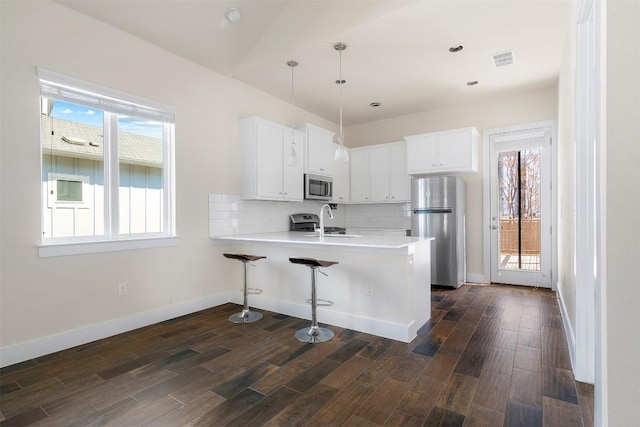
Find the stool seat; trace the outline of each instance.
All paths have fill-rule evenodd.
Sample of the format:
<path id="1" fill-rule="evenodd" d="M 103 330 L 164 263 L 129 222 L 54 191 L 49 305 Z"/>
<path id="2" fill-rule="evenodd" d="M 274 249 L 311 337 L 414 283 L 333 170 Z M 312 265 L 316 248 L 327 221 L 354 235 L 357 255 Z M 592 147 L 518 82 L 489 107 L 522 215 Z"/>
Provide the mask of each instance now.
<path id="1" fill-rule="evenodd" d="M 261 256 L 244 254 L 230 253 L 223 253 L 223 256 L 227 258 L 241 261 L 244 265 L 244 274 L 243 297 L 243 308 L 241 312 L 229 316 L 229 320 L 234 323 L 250 323 L 259 320 L 264 316 L 261 313 L 249 310 L 248 300 L 247 296 L 250 294 L 257 294 L 262 293 L 262 290 L 247 287 L 247 270 L 249 262 L 250 262 L 266 258 L 266 256 Z"/>
<path id="2" fill-rule="evenodd" d="M 312 258 L 300 258 L 290 257 L 289 260 L 292 263 L 305 265 L 311 267 L 329 267 L 335 264 L 339 263 L 335 261 L 325 261 Z"/>
<path id="3" fill-rule="evenodd" d="M 255 261 L 261 259 L 266 258 L 266 256 L 260 256 L 243 254 L 227 253 L 223 253 L 223 255 L 227 258 L 239 260 L 244 262 Z"/>

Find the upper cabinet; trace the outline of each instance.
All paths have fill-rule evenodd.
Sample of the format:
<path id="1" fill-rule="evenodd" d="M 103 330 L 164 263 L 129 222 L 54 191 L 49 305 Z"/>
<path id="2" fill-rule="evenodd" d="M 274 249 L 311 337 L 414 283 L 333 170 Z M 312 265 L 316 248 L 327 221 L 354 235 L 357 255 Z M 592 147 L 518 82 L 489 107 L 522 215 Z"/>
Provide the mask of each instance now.
<path id="1" fill-rule="evenodd" d="M 406 170 L 406 144 L 401 142 L 364 147 L 352 150 L 351 155 L 351 202 L 370 202 L 374 203 L 395 202 L 410 202 L 411 179 Z"/>
<path id="2" fill-rule="evenodd" d="M 305 124 L 297 128 L 297 129 L 304 133 L 305 141 L 305 161 L 304 172 L 333 176 L 333 164 L 334 146 L 333 141 L 334 133 L 306 122 Z"/>
<path id="3" fill-rule="evenodd" d="M 369 150 L 365 148 L 352 149 L 349 162 L 350 164 L 351 202 L 370 202 L 370 186 L 369 175 L 370 171 L 369 162 Z"/>
<path id="4" fill-rule="evenodd" d="M 438 173 L 478 172 L 480 160 L 480 143 L 478 130 L 471 127 L 440 132 L 422 134 L 404 137 L 407 143 L 407 172 L 411 175 Z"/>
<path id="5" fill-rule="evenodd" d="M 333 194 L 332 201 L 336 203 L 345 203 L 350 202 L 350 162 L 341 160 L 333 160 Z M 333 143 L 332 151 L 332 155 L 338 147 L 338 144 Z M 347 149 L 348 153 L 351 150 Z M 350 158 L 351 154 L 349 154 Z"/>
<path id="6" fill-rule="evenodd" d="M 249 117 L 240 121 L 240 137 L 244 165 L 243 198 L 248 199 L 303 201 L 303 183 L 304 133 L 258 117 Z M 294 140 L 297 154 L 297 161 L 288 163 L 292 140 Z"/>
<path id="7" fill-rule="evenodd" d="M 411 201 L 411 177 L 407 171 L 407 146 L 405 141 L 392 144 L 389 147 L 390 160 L 389 158 L 390 182 L 390 201 L 395 202 Z"/>

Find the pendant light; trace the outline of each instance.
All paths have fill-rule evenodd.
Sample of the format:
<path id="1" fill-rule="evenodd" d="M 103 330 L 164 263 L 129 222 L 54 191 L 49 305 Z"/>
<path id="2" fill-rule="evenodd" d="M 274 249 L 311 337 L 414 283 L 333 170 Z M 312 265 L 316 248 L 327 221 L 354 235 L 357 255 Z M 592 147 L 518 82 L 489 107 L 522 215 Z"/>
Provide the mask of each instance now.
<path id="1" fill-rule="evenodd" d="M 340 119 L 339 128 L 340 126 L 338 138 L 339 146 L 336 150 L 334 154 L 334 160 L 348 161 L 349 159 L 348 153 L 344 145 L 343 120 L 343 108 L 342 85 L 347 82 L 342 78 L 342 51 L 346 49 L 346 43 L 339 42 L 334 45 L 334 49 L 339 52 L 339 78 L 336 82 L 336 84 L 340 85 L 340 100 L 339 121 Z"/>
<path id="2" fill-rule="evenodd" d="M 293 119 L 294 115 L 295 108 L 294 95 L 294 68 L 299 65 L 297 61 L 293 60 L 288 60 L 287 64 L 291 69 L 291 98 L 292 112 L 291 135 L 291 149 L 289 154 L 287 158 L 287 166 L 294 166 L 297 161 L 297 155 L 295 149 L 295 137 L 294 130 L 295 120 Z"/>

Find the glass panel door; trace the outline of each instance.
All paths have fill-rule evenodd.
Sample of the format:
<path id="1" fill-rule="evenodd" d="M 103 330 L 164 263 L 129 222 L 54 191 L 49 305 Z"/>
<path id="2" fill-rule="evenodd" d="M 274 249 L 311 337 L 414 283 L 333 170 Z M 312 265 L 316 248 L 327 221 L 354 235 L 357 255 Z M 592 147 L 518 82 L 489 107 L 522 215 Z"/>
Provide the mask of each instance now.
<path id="1" fill-rule="evenodd" d="M 503 152 L 498 153 L 498 174 L 500 198 L 499 223 L 499 239 L 500 267 L 506 269 L 540 271 L 540 252 L 541 244 L 540 227 L 541 207 L 540 200 L 541 190 L 540 169 L 541 147 Z"/>
<path id="2" fill-rule="evenodd" d="M 490 228 L 491 232 L 491 282 L 551 287 L 550 166 L 550 139 L 545 132 L 491 136 L 491 183 L 492 187 Z"/>

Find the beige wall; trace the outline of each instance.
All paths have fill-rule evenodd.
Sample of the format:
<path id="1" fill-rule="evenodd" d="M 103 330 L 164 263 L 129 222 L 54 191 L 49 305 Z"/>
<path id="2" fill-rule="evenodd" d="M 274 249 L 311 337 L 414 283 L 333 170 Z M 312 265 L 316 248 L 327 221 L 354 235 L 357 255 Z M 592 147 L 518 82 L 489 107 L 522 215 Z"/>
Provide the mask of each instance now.
<path id="1" fill-rule="evenodd" d="M 348 127 L 345 132 L 347 146 L 354 147 L 402 140 L 404 136 L 443 130 L 473 126 L 477 128 L 482 135 L 483 130 L 546 120 L 555 120 L 557 116 L 557 87 L 555 83 L 546 88 L 518 93 L 514 91 L 487 99 L 482 102 L 462 106 L 446 108 Z M 477 276 L 489 275 L 489 272 L 484 272 L 483 261 L 483 173 L 482 168 L 478 174 L 461 175 L 466 184 L 467 230 L 467 273 Z"/>
<path id="2" fill-rule="evenodd" d="M 4 347 L 191 300 L 238 288 L 242 269 L 232 267 L 208 239 L 208 193 L 240 194 L 241 189 L 240 147 L 238 139 L 238 118 L 255 114 L 283 123 L 290 122 L 292 113 L 288 104 L 231 79 L 221 76 L 51 1 L 23 2 L 1 1 L 1 6 L 1 163 L 0 174 L 2 209 L 0 218 L 1 250 L 0 346 Z M 178 245 L 174 247 L 38 259 L 37 247 L 41 234 L 39 88 L 36 65 L 76 78 L 173 106 L 176 111 L 177 220 Z M 298 109 L 296 116 L 297 121 L 308 121 L 335 131 L 335 125 Z M 117 284 L 128 282 L 128 296 L 117 298 Z"/>
<path id="3" fill-rule="evenodd" d="M 640 418 L 640 311 L 640 281 L 638 273 L 638 262 L 640 258 L 640 229 L 637 225 L 640 216 L 640 103 L 640 51 L 638 43 L 640 39 L 640 2 L 633 0 L 608 0 L 607 5 L 606 34 L 607 59 L 606 64 L 606 155 L 604 177 L 606 204 L 605 234 L 606 240 L 604 265 L 606 286 L 606 336 L 608 391 L 608 426 L 626 426 L 637 425 Z"/>

